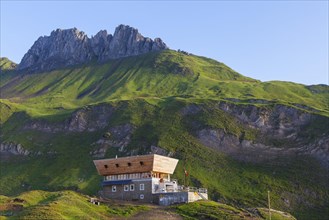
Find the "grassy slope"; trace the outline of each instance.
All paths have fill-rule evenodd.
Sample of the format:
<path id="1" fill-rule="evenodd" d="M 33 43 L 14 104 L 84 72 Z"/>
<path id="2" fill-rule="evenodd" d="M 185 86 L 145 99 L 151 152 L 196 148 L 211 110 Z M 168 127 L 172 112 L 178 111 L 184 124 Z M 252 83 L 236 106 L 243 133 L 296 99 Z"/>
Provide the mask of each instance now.
<path id="1" fill-rule="evenodd" d="M 237 208 L 224 204 L 214 202 L 210 201 L 199 201 L 197 202 L 191 203 L 177 206 L 176 209 L 178 213 L 182 215 L 186 219 L 191 219 L 189 220 L 196 219 L 218 220 L 225 219 L 255 219 L 253 220 L 262 219 L 269 219 L 268 213 L 266 209 L 259 208 L 252 210 L 257 213 L 252 213 L 244 209 Z M 295 220 L 294 217 L 287 213 L 280 213 L 273 210 L 271 214 L 271 219 L 276 220 Z"/>
<path id="2" fill-rule="evenodd" d="M 244 209 L 239 209 L 231 206 L 210 201 L 202 201 L 169 207 L 159 207 L 144 205 L 139 205 L 122 202 L 120 203 L 116 202 L 102 203 L 98 206 L 89 203 L 89 197 L 83 195 L 79 193 L 71 191 L 59 191 L 55 192 L 37 191 L 34 190 L 20 194 L 15 197 L 0 196 L 0 219 L 49 219 L 101 219 L 122 218 L 126 219 L 140 213 L 138 217 L 147 216 L 156 209 L 161 209 L 171 212 L 173 211 L 178 213 L 186 219 L 256 219 L 267 219 L 267 214 L 266 209 L 255 209 L 254 214 Z M 284 215 L 276 213 L 272 210 L 272 220 L 293 220 L 294 218 L 288 214 Z M 17 209 L 20 205 L 21 208 Z"/>
<path id="3" fill-rule="evenodd" d="M 97 206 L 90 203 L 88 197 L 78 193 L 71 191 L 48 192 L 42 191 L 29 191 L 21 194 L 16 197 L 9 197 L 2 196 L 0 202 L 0 209 L 1 207 L 0 215 L 5 215 L 11 213 L 14 215 L 7 217 L 3 217 L 2 219 L 55 219 L 108 219 L 112 217 L 128 217 L 142 211 L 148 210 L 148 206 L 138 205 L 118 205 L 112 204 L 108 205 L 104 204 Z M 13 211 L 11 204 L 19 205 L 23 205 L 23 209 L 19 211 Z M 24 200 L 24 203 L 12 201 L 14 198 L 18 198 Z"/>
<path id="4" fill-rule="evenodd" d="M 190 117 L 181 115 L 181 109 L 189 103 L 182 99 L 170 99 L 162 102 L 150 103 L 142 99 L 113 103 L 116 109 L 108 127 L 129 123 L 137 127 L 130 143 L 124 152 L 119 152 L 117 148 L 110 148 L 106 157 L 129 154 L 132 149 L 141 154 L 149 152 L 151 145 L 156 145 L 174 153 L 180 160 L 174 176 L 183 184 L 183 166 L 190 170 L 189 184 L 208 188 L 212 199 L 223 201 L 227 203 L 245 207 L 266 206 L 266 193 L 269 188 L 272 192 L 272 204 L 274 208 L 291 212 L 301 219 L 307 219 L 311 216 L 324 216 L 328 214 L 327 204 L 329 198 L 328 191 L 328 177 L 323 169 L 312 158 L 283 158 L 275 162 L 275 164 L 267 163 L 256 165 L 242 163 L 235 161 L 220 153 L 204 147 L 192 134 L 188 122 Z M 34 132 L 22 129 L 22 122 L 29 119 L 26 114 L 19 114 L 7 121 L 4 127 L 3 134 L 8 142 L 22 143 L 27 149 L 37 151 L 46 152 L 50 149 L 56 151 L 57 155 L 32 156 L 27 158 L 15 159 L 11 162 L 1 161 L 0 194 L 15 194 L 19 192 L 34 189 L 52 190 L 71 189 L 77 189 L 89 194 L 95 193 L 100 188 L 99 183 L 101 179 L 96 172 L 89 152 L 94 150 L 93 143 L 100 139 L 108 128 L 94 132 L 74 133 L 75 132 L 63 133 Z M 211 122 L 207 118 L 207 114 L 202 114 L 198 120 L 203 122 L 204 126 L 219 127 L 224 126 L 229 133 L 239 136 L 242 130 L 250 134 L 245 137 L 253 138 L 254 131 L 236 122 L 224 112 L 220 114 L 212 114 Z M 282 198 L 288 198 L 292 205 L 290 209 L 286 207 Z M 313 205 L 298 204 L 298 200 L 304 200 Z M 216 103 L 209 102 L 209 108 Z"/>
<path id="5" fill-rule="evenodd" d="M 210 108 L 215 105 L 211 100 L 219 100 L 227 98 L 238 98 L 246 102 L 250 99 L 262 99 L 289 105 L 297 104 L 311 107 L 310 111 L 318 110 L 320 115 L 328 115 L 328 86 L 308 86 L 287 82 L 268 82 L 264 83 L 242 76 L 221 63 L 202 57 L 188 56 L 172 51 L 167 51 L 160 53 L 152 53 L 140 56 L 110 61 L 101 65 L 95 64 L 44 73 L 27 75 L 22 73 L 7 72 L 2 74 L 0 85 L 3 99 L 0 100 L 2 132 L 2 141 L 21 143 L 27 149 L 46 153 L 50 149 L 56 151 L 57 155 L 32 156 L 27 158 L 18 158 L 11 161 L 1 161 L 0 193 L 13 194 L 32 189 L 56 190 L 65 189 L 78 189 L 90 194 L 98 191 L 100 178 L 96 173 L 89 153 L 93 148 L 92 144 L 102 137 L 106 129 L 95 132 L 73 133 L 50 133 L 23 130 L 22 123 L 32 119 L 40 119 L 52 122 L 63 121 L 74 109 L 87 105 L 106 102 L 116 106 L 117 110 L 108 127 L 128 123 L 137 127 L 130 144 L 123 153 L 112 147 L 106 156 L 121 155 L 136 149 L 141 153 L 148 152 L 151 145 L 156 145 L 173 152 L 181 161 L 174 176 L 183 182 L 183 165 L 191 171 L 190 184 L 209 188 L 211 198 L 246 207 L 255 206 L 265 206 L 266 193 L 269 188 L 273 193 L 273 207 L 279 209 L 291 211 L 302 219 L 307 219 L 311 216 L 327 216 L 329 198 L 326 172 L 321 169 L 314 160 L 307 158 L 284 158 L 276 164 L 249 165 L 237 162 L 200 144 L 191 134 L 190 118 L 183 117 L 180 113 L 181 108 L 190 103 L 209 103 Z M 230 133 L 239 136 L 243 130 L 246 134 L 246 139 L 254 140 L 255 131 L 235 122 L 234 118 L 222 112 L 207 112 L 192 119 L 202 122 L 206 126 L 224 128 Z M 281 197 L 289 198 L 292 202 L 292 208 L 287 210 Z M 318 208 L 297 203 L 300 198 L 309 202 Z"/>
<path id="6" fill-rule="evenodd" d="M 16 64 L 7 58 L 5 57 L 1 57 L 0 60 L 0 67 L 1 73 L 4 71 L 8 71 L 12 70 L 16 68 L 17 64 Z"/>
<path id="7" fill-rule="evenodd" d="M 173 51 L 165 51 L 160 53 L 151 53 L 143 55 L 110 61 L 102 65 L 94 64 L 80 67 L 58 70 L 47 73 L 25 75 L 24 73 L 5 73 L 1 78 L 0 87 L 2 91 L 2 98 L 10 99 L 13 103 L 18 103 L 31 115 L 45 115 L 57 114 L 60 109 L 72 109 L 89 104 L 119 100 L 129 100 L 140 97 L 147 98 L 162 98 L 176 96 L 187 98 L 208 99 L 218 100 L 228 98 L 242 99 L 246 102 L 251 99 L 263 99 L 291 105 L 299 104 L 308 106 L 324 115 L 329 115 L 329 87 L 325 86 L 321 89 L 315 90 L 303 85 L 289 82 L 280 82 L 276 81 L 264 83 L 242 76 L 223 64 L 207 58 L 194 56 L 189 56 Z"/>

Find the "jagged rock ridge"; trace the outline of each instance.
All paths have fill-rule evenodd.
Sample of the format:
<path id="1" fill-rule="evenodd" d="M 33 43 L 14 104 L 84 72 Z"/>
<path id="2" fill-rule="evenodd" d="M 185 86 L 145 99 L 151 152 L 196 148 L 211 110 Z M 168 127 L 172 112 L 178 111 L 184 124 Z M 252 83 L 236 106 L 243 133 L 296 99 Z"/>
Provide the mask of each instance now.
<path id="1" fill-rule="evenodd" d="M 26 70 L 31 72 L 52 70 L 61 67 L 70 66 L 96 60 L 100 62 L 112 59 L 142 54 L 153 51 L 158 51 L 168 49 L 165 43 L 159 38 L 152 39 L 142 36 L 137 29 L 124 25 L 119 25 L 116 29 L 114 35 L 108 34 L 106 30 L 99 31 L 95 36 L 90 38 L 83 32 L 75 28 L 63 30 L 59 29 L 51 32 L 50 36 L 46 36 L 40 37 L 23 57 L 18 67 L 18 70 Z"/>

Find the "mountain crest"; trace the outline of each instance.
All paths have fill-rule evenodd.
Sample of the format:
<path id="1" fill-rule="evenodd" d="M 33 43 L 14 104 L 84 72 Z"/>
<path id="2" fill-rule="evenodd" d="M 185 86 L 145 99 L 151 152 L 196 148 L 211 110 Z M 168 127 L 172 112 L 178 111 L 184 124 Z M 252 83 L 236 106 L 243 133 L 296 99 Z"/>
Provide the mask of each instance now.
<path id="1" fill-rule="evenodd" d="M 17 64 L 5 57 L 0 57 L 0 73 L 7 71 L 14 70 L 16 68 Z"/>
<path id="2" fill-rule="evenodd" d="M 47 71 L 62 67 L 70 66 L 87 62 L 94 60 L 101 62 L 112 59 L 143 54 L 148 52 L 168 49 L 165 43 L 159 38 L 152 39 L 142 36 L 136 29 L 126 25 L 119 25 L 115 30 L 114 35 L 108 34 L 106 30 L 101 30 L 94 36 L 90 38 L 82 31 L 80 31 L 76 28 L 68 29 L 57 29 L 51 32 L 50 36 L 43 36 L 38 39 L 24 56 L 19 65 L 17 70 L 26 70 L 30 72 L 43 71 Z"/>
<path id="3" fill-rule="evenodd" d="M 88 38 L 86 34 L 82 31 L 79 31 L 75 26 L 74 28 L 68 29 L 59 29 L 59 28 L 51 32 L 51 36 L 58 37 L 64 37 L 64 38 L 71 35 L 72 37 L 83 40 L 83 39 Z"/>

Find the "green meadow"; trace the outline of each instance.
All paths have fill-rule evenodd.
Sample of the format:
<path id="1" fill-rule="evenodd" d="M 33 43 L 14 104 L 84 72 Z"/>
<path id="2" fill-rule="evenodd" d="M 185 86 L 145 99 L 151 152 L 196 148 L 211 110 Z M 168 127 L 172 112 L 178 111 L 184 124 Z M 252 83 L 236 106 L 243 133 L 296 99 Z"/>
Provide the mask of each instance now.
<path id="1" fill-rule="evenodd" d="M 236 72 L 224 64 L 204 57 L 183 54 L 175 51 L 166 51 L 113 60 L 101 64 L 94 62 L 81 66 L 60 69 L 44 73 L 29 73 L 13 71 L 11 62 L 1 58 L 1 95 L 0 104 L 1 142 L 12 143 L 20 143 L 25 149 L 37 153 L 26 156 L 13 156 L 0 161 L 0 194 L 5 195 L 2 199 L 17 196 L 27 201 L 22 212 L 17 213 L 23 219 L 61 218 L 66 219 L 72 216 L 88 219 L 94 216 L 99 219 L 105 219 L 109 216 L 130 216 L 139 211 L 148 210 L 145 206 L 122 207 L 116 211 L 106 206 L 94 206 L 86 202 L 85 195 L 65 190 L 77 191 L 89 195 L 96 195 L 102 178 L 98 175 L 92 161 L 94 159 L 91 154 L 96 148 L 94 143 L 105 137 L 111 140 L 110 128 L 128 124 L 135 128 L 129 144 L 122 151 L 117 147 L 112 147 L 107 150 L 105 157 L 124 156 L 134 152 L 139 154 L 148 153 L 152 145 L 159 146 L 180 160 L 173 177 L 178 179 L 180 183 L 184 182 L 184 166 L 191 172 L 187 180 L 189 185 L 208 188 L 210 199 L 228 205 L 221 205 L 214 202 L 189 204 L 176 207 L 174 211 L 189 219 L 216 219 L 216 215 L 228 219 L 234 219 L 248 215 L 247 207 L 267 207 L 267 190 L 271 191 L 273 208 L 291 213 L 299 219 L 325 219 L 329 212 L 329 195 L 328 172 L 312 157 L 305 155 L 293 157 L 283 157 L 267 163 L 250 163 L 238 161 L 216 150 L 206 147 L 196 138 L 195 133 L 202 128 L 222 129 L 226 134 L 252 141 L 260 140 L 260 131 L 242 123 L 233 116 L 217 107 L 220 102 L 228 102 L 240 106 L 250 105 L 271 109 L 279 105 L 288 106 L 313 115 L 329 117 L 329 87 L 325 85 L 315 85 L 309 86 L 288 82 L 273 81 L 263 82 L 246 77 Z M 40 129 L 27 129 L 26 126 L 34 122 L 43 123 L 53 127 L 59 127 L 68 122 L 73 113 L 82 109 L 88 110 L 98 106 L 108 106 L 113 112 L 107 124 L 103 128 L 92 131 L 72 132 L 63 130 L 52 132 Z M 328 131 L 327 120 L 315 122 L 305 129 L 306 135 L 311 134 L 316 139 L 320 132 Z M 198 113 L 191 115 L 183 115 L 181 110 L 193 104 L 201 109 Z M 259 218 L 266 218 L 266 214 L 259 209 Z M 68 209 L 64 209 L 68 203 L 75 204 Z M 289 143 L 281 142 L 280 146 L 289 146 Z M 287 202 L 282 198 L 289 198 L 289 207 Z M 90 115 L 91 120 L 98 115 Z"/>

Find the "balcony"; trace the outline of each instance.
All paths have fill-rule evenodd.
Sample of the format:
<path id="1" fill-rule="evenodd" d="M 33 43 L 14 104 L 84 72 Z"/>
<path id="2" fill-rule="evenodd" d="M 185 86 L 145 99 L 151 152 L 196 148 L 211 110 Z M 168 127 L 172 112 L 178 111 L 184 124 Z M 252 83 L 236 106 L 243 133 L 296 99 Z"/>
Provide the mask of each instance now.
<path id="1" fill-rule="evenodd" d="M 132 180 L 106 180 L 102 181 L 102 186 L 115 185 L 121 185 L 128 184 L 132 182 Z"/>

